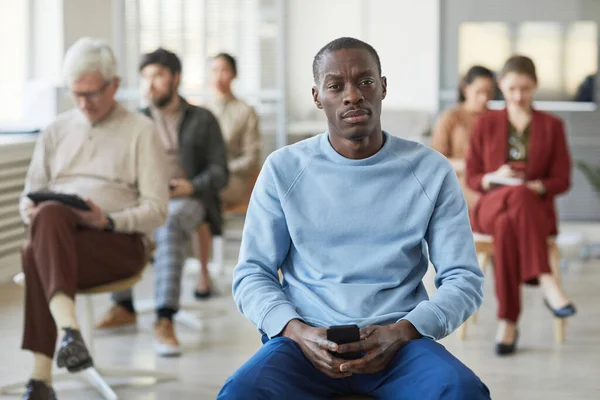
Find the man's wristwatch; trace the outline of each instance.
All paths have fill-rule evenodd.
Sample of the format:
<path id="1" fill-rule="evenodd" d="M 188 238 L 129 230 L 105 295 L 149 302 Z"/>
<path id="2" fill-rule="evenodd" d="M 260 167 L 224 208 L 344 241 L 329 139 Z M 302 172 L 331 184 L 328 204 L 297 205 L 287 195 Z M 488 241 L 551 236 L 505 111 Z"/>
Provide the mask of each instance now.
<path id="1" fill-rule="evenodd" d="M 108 222 L 106 226 L 104 227 L 104 231 L 110 232 L 114 232 L 115 228 L 114 221 L 111 217 L 107 215 L 106 217 Z"/>

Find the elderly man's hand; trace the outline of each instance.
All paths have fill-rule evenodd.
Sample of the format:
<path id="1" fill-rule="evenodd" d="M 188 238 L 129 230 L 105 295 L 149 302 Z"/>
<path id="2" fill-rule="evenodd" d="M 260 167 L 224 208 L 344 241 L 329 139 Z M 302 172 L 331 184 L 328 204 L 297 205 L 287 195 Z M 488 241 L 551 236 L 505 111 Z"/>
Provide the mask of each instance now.
<path id="1" fill-rule="evenodd" d="M 33 201 L 28 198 L 25 198 L 21 200 L 22 202 L 21 206 L 23 211 L 24 224 L 29 225 L 39 210 L 40 206 L 35 204 Z"/>
<path id="2" fill-rule="evenodd" d="M 347 344 L 339 345 L 337 351 L 340 353 L 355 352 L 367 353 L 359 359 L 350 361 L 344 361 L 340 366 L 340 372 L 345 373 L 369 374 L 378 372 L 384 369 L 404 344 L 411 340 L 423 337 L 408 320 L 403 320 L 398 323 L 386 326 L 367 326 L 361 330 L 361 340 L 357 342 Z"/>
<path id="3" fill-rule="evenodd" d="M 338 347 L 336 343 L 327 340 L 327 332 L 325 328 L 314 328 L 296 319 L 289 322 L 281 335 L 293 340 L 297 343 L 304 354 L 314 367 L 328 376 L 332 378 L 343 378 L 351 376 L 351 372 L 341 372 L 340 366 L 345 360 L 340 359 L 333 356 L 329 351 L 337 351 Z"/>
<path id="4" fill-rule="evenodd" d="M 90 209 L 85 211 L 84 210 L 72 209 L 78 218 L 78 222 L 82 225 L 88 227 L 96 229 L 103 229 L 108 226 L 109 220 L 100 207 L 90 200 L 85 200 Z"/>

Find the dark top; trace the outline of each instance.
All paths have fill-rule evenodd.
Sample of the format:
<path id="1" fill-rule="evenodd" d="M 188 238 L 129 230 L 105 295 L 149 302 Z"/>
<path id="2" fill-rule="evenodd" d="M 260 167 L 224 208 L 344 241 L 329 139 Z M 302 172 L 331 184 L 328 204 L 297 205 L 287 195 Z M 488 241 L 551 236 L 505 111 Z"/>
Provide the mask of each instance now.
<path id="1" fill-rule="evenodd" d="M 531 123 L 527 126 L 522 134 L 519 134 L 518 130 L 509 122 L 508 125 L 508 150 L 507 161 L 527 161 L 528 157 L 530 129 Z"/>
<path id="2" fill-rule="evenodd" d="M 222 231 L 222 215 L 220 195 L 220 190 L 226 186 L 229 176 L 226 149 L 218 122 L 212 113 L 207 109 L 191 105 L 182 98 L 182 117 L 179 129 L 179 153 L 181 166 L 185 173 L 187 178 L 194 186 L 192 197 L 202 200 L 206 211 L 206 220 L 209 224 L 213 235 L 220 235 Z M 141 111 L 152 119 L 150 108 L 146 108 Z"/>

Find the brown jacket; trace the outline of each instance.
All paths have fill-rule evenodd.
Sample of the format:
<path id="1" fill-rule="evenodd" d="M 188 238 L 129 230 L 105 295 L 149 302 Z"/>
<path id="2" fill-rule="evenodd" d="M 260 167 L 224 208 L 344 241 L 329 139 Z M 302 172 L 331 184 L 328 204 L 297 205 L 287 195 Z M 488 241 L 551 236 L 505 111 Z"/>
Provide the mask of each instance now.
<path id="1" fill-rule="evenodd" d="M 475 205 L 479 197 L 478 193 L 470 189 L 466 184 L 464 176 L 465 163 L 474 122 L 477 118 L 477 114 L 470 113 L 458 105 L 442 113 L 433 131 L 432 140 L 432 147 L 450 160 L 460 181 L 469 209 Z"/>

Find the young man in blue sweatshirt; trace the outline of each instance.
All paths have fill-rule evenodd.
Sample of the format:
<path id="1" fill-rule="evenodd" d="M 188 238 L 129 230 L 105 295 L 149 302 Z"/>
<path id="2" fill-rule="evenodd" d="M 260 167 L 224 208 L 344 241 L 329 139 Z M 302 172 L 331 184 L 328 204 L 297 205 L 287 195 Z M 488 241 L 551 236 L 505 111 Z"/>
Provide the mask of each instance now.
<path id="1" fill-rule="evenodd" d="M 244 229 L 239 261 L 234 273 L 233 292 L 238 307 L 263 335 L 264 346 L 225 383 L 218 399 L 319 399 L 354 393 L 368 394 L 383 399 L 490 399 L 488 389 L 474 373 L 436 342 L 459 327 L 482 303 L 483 277 L 477 262 L 465 201 L 452 167 L 442 155 L 422 145 L 392 136 L 380 128 L 381 104 L 386 95 L 386 77 L 382 77 L 379 56 L 371 46 L 354 38 L 340 38 L 328 44 L 316 54 L 313 64 L 315 105 L 326 113 L 328 132 L 272 153 L 266 161 L 252 195 Z M 326 330 L 329 326 L 355 324 L 361 326 L 360 341 L 340 346 L 327 340 Z M 430 259 L 436 269 L 436 294 L 429 300 L 422 281 Z M 336 357 L 332 353 L 363 352 L 363 357 L 351 361 Z M 278 270 L 284 277 L 280 284 Z"/>

